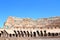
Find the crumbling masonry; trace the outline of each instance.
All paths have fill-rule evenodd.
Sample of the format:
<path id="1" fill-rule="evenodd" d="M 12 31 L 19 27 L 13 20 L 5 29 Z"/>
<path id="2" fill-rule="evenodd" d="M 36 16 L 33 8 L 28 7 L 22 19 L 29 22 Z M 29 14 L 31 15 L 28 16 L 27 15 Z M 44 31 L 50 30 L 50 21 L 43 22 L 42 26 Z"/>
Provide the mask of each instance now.
<path id="1" fill-rule="evenodd" d="M 60 37 L 60 17 L 55 17 L 47 18 L 43 18 L 35 20 L 30 18 L 21 18 L 11 17 L 12 16 L 8 17 L 7 21 L 4 23 L 4 28 L 1 28 L 0 31 L 0 39 L 2 40 L 30 40 L 32 38 L 55 38 L 53 37 L 58 38 Z M 25 38 L 26 39 L 24 39 L 24 38 Z"/>

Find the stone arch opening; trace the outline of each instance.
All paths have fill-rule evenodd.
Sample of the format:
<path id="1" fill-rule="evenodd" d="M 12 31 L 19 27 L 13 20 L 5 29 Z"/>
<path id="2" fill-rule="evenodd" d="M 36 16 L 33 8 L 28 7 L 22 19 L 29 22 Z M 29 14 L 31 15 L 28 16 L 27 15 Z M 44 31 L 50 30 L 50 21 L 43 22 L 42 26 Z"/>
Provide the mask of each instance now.
<path id="1" fill-rule="evenodd" d="M 38 30 L 36 31 L 38 35 L 39 37 L 40 35 L 40 34 Z"/>
<path id="2" fill-rule="evenodd" d="M 36 32 L 33 32 L 34 36 L 35 38 L 36 36 Z"/>
<path id="3" fill-rule="evenodd" d="M 44 30 L 44 36 L 47 36 L 46 30 Z"/>
<path id="4" fill-rule="evenodd" d="M 48 32 L 48 36 L 51 36 L 51 34 L 52 33 Z"/>
<path id="5" fill-rule="evenodd" d="M 51 33 L 53 37 L 54 35 L 55 37 L 54 33 Z"/>
<path id="6" fill-rule="evenodd" d="M 17 30 L 19 36 L 20 38 L 20 32 Z"/>
<path id="7" fill-rule="evenodd" d="M 5 32 L 1 31 L 1 35 L 2 34 Z"/>
<path id="8" fill-rule="evenodd" d="M 29 38 L 29 31 L 27 31 L 27 35 Z"/>
<path id="9" fill-rule="evenodd" d="M 25 35 L 26 35 L 26 31 L 23 31 Z"/>
<path id="10" fill-rule="evenodd" d="M 0 36 L 1 38 L 1 34 L 0 32 Z"/>
<path id="11" fill-rule="evenodd" d="M 12 37 L 12 34 L 9 34 L 9 37 Z"/>
<path id="12" fill-rule="evenodd" d="M 43 36 L 43 32 L 41 31 L 40 30 L 41 36 Z"/>
<path id="13" fill-rule="evenodd" d="M 16 34 L 12 34 L 14 38 L 15 35 Z"/>
<path id="14" fill-rule="evenodd" d="M 55 33 L 55 36 L 58 36 L 58 33 Z"/>
<path id="15" fill-rule="evenodd" d="M 18 34 L 16 34 L 16 37 L 18 37 Z"/>
<path id="16" fill-rule="evenodd" d="M 16 30 L 14 30 L 15 34 L 17 34 Z"/>
<path id="17" fill-rule="evenodd" d="M 22 36 L 23 38 L 24 36 L 23 31 L 20 31 Z"/>
<path id="18" fill-rule="evenodd" d="M 32 31 L 30 32 L 31 34 L 31 38 L 33 34 L 32 35 Z"/>

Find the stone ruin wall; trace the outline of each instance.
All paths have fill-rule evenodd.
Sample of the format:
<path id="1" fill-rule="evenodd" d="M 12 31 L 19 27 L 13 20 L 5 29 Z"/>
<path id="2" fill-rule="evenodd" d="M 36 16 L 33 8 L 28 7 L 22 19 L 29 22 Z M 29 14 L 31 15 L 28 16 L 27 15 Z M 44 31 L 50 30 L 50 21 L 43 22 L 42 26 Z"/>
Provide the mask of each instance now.
<path id="1" fill-rule="evenodd" d="M 37 19 L 37 20 L 31 19 L 31 18 L 16 18 L 16 17 L 8 17 L 7 21 L 4 23 L 4 28 L 3 29 L 0 29 L 0 39 L 2 39 L 2 40 L 21 40 L 21 39 L 24 40 L 23 38 L 25 38 L 26 40 L 33 40 L 31 38 L 33 38 L 37 40 L 36 38 L 41 38 L 41 37 L 44 37 L 45 38 L 45 37 L 49 37 L 52 38 L 53 37 L 59 38 L 60 37 L 60 31 L 59 30 L 60 30 L 60 17 L 52 17 L 52 18 L 42 18 L 42 19 Z M 15 29 L 15 32 L 14 32 Z M 4 32 L 2 33 L 2 32 Z M 18 31 L 18 32 L 17 32 Z M 4 33 L 4 34 L 3 33 Z M 15 35 L 15 36 L 14 36 Z M 20 35 L 20 36 L 19 36 Z"/>

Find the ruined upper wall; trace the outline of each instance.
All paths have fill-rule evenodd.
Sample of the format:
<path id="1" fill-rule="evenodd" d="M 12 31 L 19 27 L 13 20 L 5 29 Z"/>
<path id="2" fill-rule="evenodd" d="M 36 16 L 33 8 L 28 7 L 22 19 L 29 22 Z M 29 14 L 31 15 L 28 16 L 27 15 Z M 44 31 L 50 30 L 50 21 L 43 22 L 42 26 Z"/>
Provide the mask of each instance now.
<path id="1" fill-rule="evenodd" d="M 8 17 L 7 21 L 5 23 L 4 28 L 13 28 L 26 27 L 60 27 L 60 17 L 53 17 L 47 18 L 35 19 L 27 18 L 23 18 L 11 17 L 12 16 Z"/>

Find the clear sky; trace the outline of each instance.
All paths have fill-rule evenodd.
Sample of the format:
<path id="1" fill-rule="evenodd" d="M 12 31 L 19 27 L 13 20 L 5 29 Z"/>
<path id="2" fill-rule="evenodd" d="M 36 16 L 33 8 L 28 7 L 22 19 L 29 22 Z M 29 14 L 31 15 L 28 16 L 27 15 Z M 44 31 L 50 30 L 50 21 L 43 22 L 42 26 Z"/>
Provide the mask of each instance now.
<path id="1" fill-rule="evenodd" d="M 12 16 L 26 18 L 26 17 L 35 18 L 42 18 L 49 17 L 53 16 L 51 17 L 56 16 L 60 16 L 60 0 L 0 0 L 0 27 L 3 27 L 5 21 L 7 20 L 8 16 Z"/>

